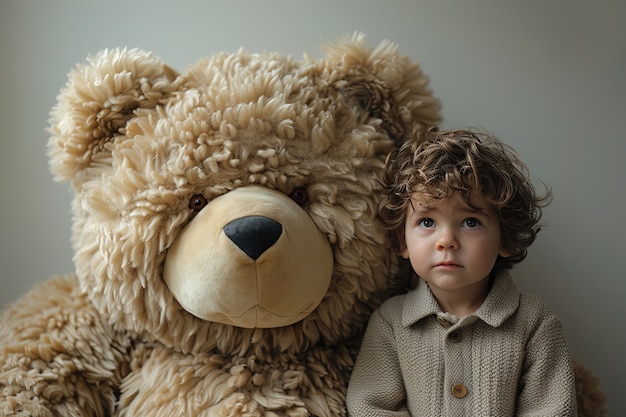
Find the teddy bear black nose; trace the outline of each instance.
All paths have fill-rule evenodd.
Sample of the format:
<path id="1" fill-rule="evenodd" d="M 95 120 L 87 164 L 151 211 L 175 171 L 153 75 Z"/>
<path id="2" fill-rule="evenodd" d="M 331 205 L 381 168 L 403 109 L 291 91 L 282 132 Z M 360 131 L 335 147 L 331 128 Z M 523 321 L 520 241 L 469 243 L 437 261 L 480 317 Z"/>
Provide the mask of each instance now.
<path id="1" fill-rule="evenodd" d="M 281 224 L 269 218 L 261 216 L 249 216 L 230 221 L 223 229 L 228 238 L 234 243 L 245 253 L 252 259 L 256 260 L 279 239 L 283 229 Z"/>

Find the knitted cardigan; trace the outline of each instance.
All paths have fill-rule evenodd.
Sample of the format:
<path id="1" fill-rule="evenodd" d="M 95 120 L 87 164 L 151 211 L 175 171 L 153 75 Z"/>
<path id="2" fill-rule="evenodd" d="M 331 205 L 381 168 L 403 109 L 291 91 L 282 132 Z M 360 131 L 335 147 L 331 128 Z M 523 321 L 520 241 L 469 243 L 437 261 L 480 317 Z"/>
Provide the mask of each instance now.
<path id="1" fill-rule="evenodd" d="M 497 275 L 486 299 L 476 312 L 460 319 L 442 312 L 424 280 L 409 293 L 389 299 L 372 316 L 353 370 L 346 398 L 348 413 L 351 417 L 456 416 L 577 416 L 573 369 L 561 322 L 539 298 L 519 292 L 506 270 Z"/>

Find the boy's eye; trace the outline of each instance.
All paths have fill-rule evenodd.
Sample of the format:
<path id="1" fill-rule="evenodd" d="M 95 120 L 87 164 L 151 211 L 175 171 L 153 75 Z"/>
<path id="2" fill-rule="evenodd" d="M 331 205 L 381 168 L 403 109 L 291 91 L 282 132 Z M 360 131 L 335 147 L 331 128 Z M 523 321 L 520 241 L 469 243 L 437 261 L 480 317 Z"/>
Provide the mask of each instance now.
<path id="1" fill-rule="evenodd" d="M 434 227 L 435 223 L 433 219 L 429 218 L 422 218 L 418 223 L 418 225 L 422 227 L 429 228 Z"/>
<path id="2" fill-rule="evenodd" d="M 464 221 L 464 223 L 465 227 L 472 228 L 478 227 L 481 224 L 479 220 L 475 218 L 469 218 Z"/>

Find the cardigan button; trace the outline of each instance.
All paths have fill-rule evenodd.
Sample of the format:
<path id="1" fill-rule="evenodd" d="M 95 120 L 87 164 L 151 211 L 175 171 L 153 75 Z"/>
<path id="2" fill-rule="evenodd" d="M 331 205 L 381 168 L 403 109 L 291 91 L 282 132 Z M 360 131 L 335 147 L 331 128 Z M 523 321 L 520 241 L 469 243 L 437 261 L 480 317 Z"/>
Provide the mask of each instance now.
<path id="1" fill-rule="evenodd" d="M 454 384 L 452 388 L 452 393 L 455 398 L 464 398 L 467 394 L 467 387 L 463 384 Z"/>
<path id="2" fill-rule="evenodd" d="M 461 341 L 462 339 L 462 333 L 460 330 L 456 330 L 449 333 L 449 340 L 453 343 L 457 343 Z"/>

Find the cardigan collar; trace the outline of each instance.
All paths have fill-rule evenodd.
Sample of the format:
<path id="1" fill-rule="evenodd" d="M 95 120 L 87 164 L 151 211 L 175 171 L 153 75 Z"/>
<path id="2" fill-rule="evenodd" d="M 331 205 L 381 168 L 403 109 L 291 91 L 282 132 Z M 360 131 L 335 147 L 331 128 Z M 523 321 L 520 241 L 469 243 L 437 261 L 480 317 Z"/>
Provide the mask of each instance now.
<path id="1" fill-rule="evenodd" d="M 493 285 L 487 297 L 481 306 L 473 313 L 460 319 L 462 321 L 480 319 L 492 327 L 498 327 L 516 311 L 519 305 L 520 293 L 506 269 L 496 274 Z M 443 313 L 435 298 L 432 294 L 426 282 L 420 279 L 417 288 L 407 293 L 404 303 L 402 317 L 402 325 L 408 327 L 414 324 L 420 320 L 431 315 L 446 316 L 452 316 L 446 313 Z"/>

